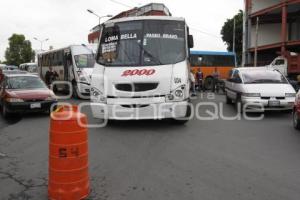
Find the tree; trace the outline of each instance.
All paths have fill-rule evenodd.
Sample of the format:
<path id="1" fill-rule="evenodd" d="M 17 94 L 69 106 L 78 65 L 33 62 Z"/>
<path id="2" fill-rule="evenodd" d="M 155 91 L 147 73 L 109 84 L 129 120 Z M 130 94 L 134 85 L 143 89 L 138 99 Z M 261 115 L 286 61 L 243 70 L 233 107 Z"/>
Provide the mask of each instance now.
<path id="1" fill-rule="evenodd" d="M 234 22 L 234 18 L 235 20 L 236 28 L 235 35 L 236 33 L 235 42 L 235 51 L 237 55 L 237 59 L 239 64 L 241 63 L 242 58 L 242 54 L 243 48 L 242 50 L 243 36 L 243 12 L 241 9 L 238 14 L 237 14 L 232 18 L 227 20 L 224 24 L 221 31 L 222 39 L 226 44 L 227 46 L 227 50 L 229 51 L 233 51 L 233 36 Z"/>
<path id="2" fill-rule="evenodd" d="M 9 41 L 9 47 L 6 49 L 5 54 L 6 64 L 10 65 L 14 65 L 18 66 L 23 63 L 29 62 L 33 60 L 34 60 L 35 54 L 36 53 L 32 50 L 31 43 L 29 40 L 25 40 L 25 36 L 21 34 L 14 34 L 8 39 Z"/>

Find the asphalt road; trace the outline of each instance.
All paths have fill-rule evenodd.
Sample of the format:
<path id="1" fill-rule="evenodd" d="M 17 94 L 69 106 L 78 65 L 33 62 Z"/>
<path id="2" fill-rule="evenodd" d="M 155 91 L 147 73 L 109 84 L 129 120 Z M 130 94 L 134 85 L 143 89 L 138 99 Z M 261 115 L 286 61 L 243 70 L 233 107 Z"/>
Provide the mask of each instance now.
<path id="1" fill-rule="evenodd" d="M 144 199 L 163 200 L 200 200 L 232 200 L 239 199 L 246 200 L 250 199 L 265 200 L 300 200 L 300 133 L 292 128 L 290 113 L 271 112 L 266 114 L 263 120 L 256 121 L 215 119 L 210 121 L 193 119 L 184 126 L 177 126 L 165 121 L 139 121 L 113 122 L 104 128 L 89 129 L 89 152 L 91 185 L 92 189 L 89 199 L 110 200 L 140 200 Z M 49 116 L 42 114 L 35 114 L 15 118 L 7 121 L 0 117 L 0 199 L 6 200 L 11 199 L 47 199 L 48 155 L 48 140 Z M 236 113 L 233 106 L 224 105 L 224 115 L 232 116 Z M 224 96 L 218 96 L 210 102 L 225 102 Z M 206 96 L 193 100 L 194 104 L 205 101 Z M 199 113 L 204 116 L 206 110 L 207 106 L 201 106 Z M 259 115 L 255 114 L 251 117 Z"/>

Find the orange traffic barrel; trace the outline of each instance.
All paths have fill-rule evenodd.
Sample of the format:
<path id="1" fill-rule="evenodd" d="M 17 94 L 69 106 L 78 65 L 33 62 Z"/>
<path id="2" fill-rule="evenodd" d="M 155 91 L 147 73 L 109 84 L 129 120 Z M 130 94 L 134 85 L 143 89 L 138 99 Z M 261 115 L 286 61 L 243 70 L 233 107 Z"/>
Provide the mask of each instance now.
<path id="1" fill-rule="evenodd" d="M 78 200 L 86 198 L 89 194 L 90 190 L 88 167 L 88 143 L 87 119 L 86 115 L 79 112 L 77 106 L 63 106 L 51 113 L 49 146 L 49 168 L 48 191 L 49 200 Z"/>

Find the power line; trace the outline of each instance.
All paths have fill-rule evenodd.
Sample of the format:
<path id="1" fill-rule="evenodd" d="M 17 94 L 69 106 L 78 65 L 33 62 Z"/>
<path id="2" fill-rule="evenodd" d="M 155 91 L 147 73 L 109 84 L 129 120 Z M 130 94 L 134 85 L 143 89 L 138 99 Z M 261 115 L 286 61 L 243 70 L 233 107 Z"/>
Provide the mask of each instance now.
<path id="1" fill-rule="evenodd" d="M 215 35 L 211 33 L 206 32 L 196 28 L 192 27 L 190 27 L 190 29 L 201 33 L 209 36 L 217 38 L 222 38 L 219 36 Z"/>
<path id="2" fill-rule="evenodd" d="M 124 6 L 128 8 L 132 8 L 134 7 L 127 4 L 125 4 L 115 0 L 110 0 L 110 1 L 120 5 Z"/>
<path id="3" fill-rule="evenodd" d="M 143 3 L 135 1 L 136 0 L 129 0 L 136 5 L 141 6 Z"/>

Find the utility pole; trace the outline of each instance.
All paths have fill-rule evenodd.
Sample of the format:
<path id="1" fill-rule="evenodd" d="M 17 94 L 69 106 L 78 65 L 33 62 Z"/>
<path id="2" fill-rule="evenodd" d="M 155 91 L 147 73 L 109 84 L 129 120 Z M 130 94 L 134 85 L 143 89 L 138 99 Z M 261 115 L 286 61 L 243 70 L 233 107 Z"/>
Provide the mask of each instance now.
<path id="1" fill-rule="evenodd" d="M 257 17 L 256 20 L 256 32 L 255 45 L 255 49 L 254 62 L 254 66 L 257 67 L 257 61 L 258 47 L 258 36 L 259 22 L 259 17 Z"/>
<path id="2" fill-rule="evenodd" d="M 248 1 L 244 0 L 245 6 L 245 10 L 243 14 L 243 44 L 242 61 L 242 67 L 244 67 L 246 62 L 247 62 L 246 59 L 247 55 L 246 57 L 247 52 L 248 40 L 248 36 L 247 31 L 248 33 L 247 26 L 247 21 L 248 17 L 247 19 L 248 11 L 247 2 Z"/>
<path id="3" fill-rule="evenodd" d="M 108 15 L 100 16 L 90 9 L 87 9 L 88 12 L 96 16 L 97 16 L 99 21 L 98 20 L 99 29 L 101 24 L 101 19 L 105 17 L 113 17 L 113 15 Z"/>
<path id="4" fill-rule="evenodd" d="M 98 29 L 99 34 L 98 39 L 101 40 L 99 39 L 101 32 L 100 34 L 101 28 L 101 19 L 107 17 L 113 17 L 113 15 L 107 15 L 101 16 L 97 14 L 93 11 L 91 9 L 87 9 L 88 12 L 96 16 L 97 18 L 98 16 L 98 27 L 99 31 Z"/>
<path id="5" fill-rule="evenodd" d="M 233 23 L 233 53 L 237 52 L 236 51 L 235 49 L 236 43 L 236 20 L 234 16 Z"/>
<path id="6" fill-rule="evenodd" d="M 43 43 L 49 40 L 48 38 L 43 40 L 40 40 L 36 37 L 33 38 L 37 41 L 40 42 L 40 50 L 43 51 Z"/>

